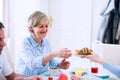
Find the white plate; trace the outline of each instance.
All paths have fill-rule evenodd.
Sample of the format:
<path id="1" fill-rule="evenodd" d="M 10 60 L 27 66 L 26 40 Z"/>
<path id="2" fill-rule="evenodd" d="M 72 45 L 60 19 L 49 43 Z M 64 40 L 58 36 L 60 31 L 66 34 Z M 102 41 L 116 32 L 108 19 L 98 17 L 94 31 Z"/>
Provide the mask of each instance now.
<path id="1" fill-rule="evenodd" d="M 43 76 L 51 76 L 58 77 L 60 73 L 61 74 L 62 73 L 61 69 L 51 69 L 41 74 Z"/>

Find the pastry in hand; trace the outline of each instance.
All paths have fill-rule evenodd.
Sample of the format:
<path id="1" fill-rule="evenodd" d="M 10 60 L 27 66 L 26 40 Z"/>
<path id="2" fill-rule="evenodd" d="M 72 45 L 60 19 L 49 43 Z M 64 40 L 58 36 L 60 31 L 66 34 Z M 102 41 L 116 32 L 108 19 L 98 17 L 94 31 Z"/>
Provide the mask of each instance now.
<path id="1" fill-rule="evenodd" d="M 92 50 L 91 50 L 87 48 L 83 48 L 80 50 L 75 50 L 75 54 L 78 55 L 87 55 L 91 54 Z"/>

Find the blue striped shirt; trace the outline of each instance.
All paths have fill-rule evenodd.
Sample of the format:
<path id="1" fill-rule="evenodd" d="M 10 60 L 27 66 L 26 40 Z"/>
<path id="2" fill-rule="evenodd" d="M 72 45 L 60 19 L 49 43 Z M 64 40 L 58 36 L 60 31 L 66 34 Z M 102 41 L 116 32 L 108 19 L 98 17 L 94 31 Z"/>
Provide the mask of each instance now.
<path id="1" fill-rule="evenodd" d="M 51 53 L 51 49 L 48 41 L 46 40 L 48 39 L 42 39 L 42 44 L 40 45 L 37 44 L 34 40 L 32 36 L 31 36 L 29 37 L 28 37 L 23 41 L 22 48 L 20 53 L 16 55 L 16 62 L 15 62 L 16 64 L 15 69 L 16 73 L 20 74 L 24 76 L 30 76 L 39 75 L 44 72 L 48 70 L 49 66 L 57 67 L 58 66 L 58 62 L 55 60 L 54 59 L 52 60 L 44 66 L 42 64 L 42 60 L 43 56 L 49 53 L 50 51 Z"/>

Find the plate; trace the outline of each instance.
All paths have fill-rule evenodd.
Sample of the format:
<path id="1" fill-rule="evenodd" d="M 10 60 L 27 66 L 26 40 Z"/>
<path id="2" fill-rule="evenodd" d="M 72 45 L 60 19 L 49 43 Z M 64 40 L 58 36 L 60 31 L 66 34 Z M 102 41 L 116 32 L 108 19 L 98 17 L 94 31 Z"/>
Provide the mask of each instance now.
<path id="1" fill-rule="evenodd" d="M 109 79 L 109 76 L 111 75 L 104 73 L 100 73 L 94 76 L 98 76 L 96 77 L 103 79 Z"/>
<path id="2" fill-rule="evenodd" d="M 83 57 L 87 55 L 79 55 L 73 54 L 78 57 Z M 89 55 L 90 55 L 90 54 L 89 53 Z"/>
<path id="3" fill-rule="evenodd" d="M 102 79 L 108 79 L 109 77 L 109 75 L 104 75 L 100 76 L 96 76 Z"/>
<path id="4" fill-rule="evenodd" d="M 58 77 L 60 73 L 61 74 L 62 73 L 61 69 L 51 69 L 41 74 L 43 76 L 51 76 Z"/>

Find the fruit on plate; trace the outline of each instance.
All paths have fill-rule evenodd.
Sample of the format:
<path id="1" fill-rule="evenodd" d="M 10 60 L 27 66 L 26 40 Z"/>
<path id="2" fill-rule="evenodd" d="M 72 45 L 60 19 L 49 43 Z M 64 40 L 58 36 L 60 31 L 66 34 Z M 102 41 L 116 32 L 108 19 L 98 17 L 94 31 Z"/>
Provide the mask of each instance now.
<path id="1" fill-rule="evenodd" d="M 75 54 L 78 55 L 87 55 L 91 54 L 92 50 L 91 50 L 88 48 L 83 48 L 79 50 L 75 50 Z"/>

